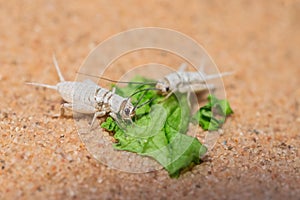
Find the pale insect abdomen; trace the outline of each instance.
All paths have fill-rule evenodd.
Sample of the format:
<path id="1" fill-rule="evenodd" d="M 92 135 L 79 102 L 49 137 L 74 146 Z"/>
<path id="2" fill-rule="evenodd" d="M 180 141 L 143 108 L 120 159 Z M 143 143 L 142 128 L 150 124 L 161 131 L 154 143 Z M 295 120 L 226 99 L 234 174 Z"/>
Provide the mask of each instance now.
<path id="1" fill-rule="evenodd" d="M 196 84 L 205 83 L 205 75 L 199 72 L 181 72 L 183 73 L 179 73 L 180 76 L 182 80 L 183 85 L 184 84 Z"/>
<path id="2" fill-rule="evenodd" d="M 61 82 L 57 84 L 57 89 L 63 99 L 67 102 L 74 103 L 78 103 L 88 105 L 95 107 L 96 105 L 95 95 L 96 91 L 101 87 L 97 86 L 99 85 L 82 82 L 74 82 L 64 81 L 66 82 Z"/>
<path id="3" fill-rule="evenodd" d="M 168 81 L 171 90 L 177 88 L 181 85 L 187 85 L 205 83 L 205 75 L 197 72 L 176 72 L 170 74 L 165 77 L 165 81 Z"/>

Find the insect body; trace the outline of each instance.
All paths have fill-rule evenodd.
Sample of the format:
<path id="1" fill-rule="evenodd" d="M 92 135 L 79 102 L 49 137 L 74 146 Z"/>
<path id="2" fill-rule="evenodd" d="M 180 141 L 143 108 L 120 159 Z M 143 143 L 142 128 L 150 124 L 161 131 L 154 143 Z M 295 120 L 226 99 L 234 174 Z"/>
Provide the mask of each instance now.
<path id="1" fill-rule="evenodd" d="M 99 117 L 109 114 L 112 117 L 117 121 L 122 120 L 127 120 L 131 121 L 131 117 L 135 116 L 135 108 L 132 104 L 129 98 L 125 98 L 118 95 L 114 93 L 114 90 L 111 91 L 106 89 L 99 86 L 95 83 L 90 80 L 88 80 L 81 82 L 77 82 L 65 81 L 62 75 L 56 60 L 54 56 L 53 58 L 55 67 L 60 78 L 60 82 L 55 85 L 50 85 L 38 83 L 27 83 L 33 85 L 53 89 L 58 91 L 63 99 L 63 100 L 67 102 L 61 105 L 61 111 L 60 115 L 63 115 L 65 109 L 70 109 L 79 113 L 88 114 L 94 114 L 94 116 L 91 125 L 92 126 L 98 116 Z"/>
<path id="2" fill-rule="evenodd" d="M 156 83 L 156 87 L 160 92 L 168 97 L 175 92 L 178 91 L 182 93 L 198 92 L 203 91 L 209 89 L 213 89 L 216 87 L 212 84 L 206 84 L 206 81 L 227 75 L 228 75 L 232 74 L 230 72 L 226 72 L 221 74 L 217 74 L 207 75 L 203 72 L 187 72 L 183 71 L 186 69 L 186 64 L 182 64 L 179 69 L 178 72 L 171 73 L 167 75 Z"/>

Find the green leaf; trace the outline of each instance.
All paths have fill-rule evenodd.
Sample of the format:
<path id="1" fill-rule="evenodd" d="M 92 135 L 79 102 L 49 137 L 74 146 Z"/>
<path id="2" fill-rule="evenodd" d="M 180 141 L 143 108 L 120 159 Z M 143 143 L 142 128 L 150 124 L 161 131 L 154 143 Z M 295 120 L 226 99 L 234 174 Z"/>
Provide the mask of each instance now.
<path id="1" fill-rule="evenodd" d="M 208 98 L 208 103 L 204 106 L 199 109 L 195 114 L 193 118 L 194 121 L 195 119 L 204 130 L 212 130 L 210 131 L 218 130 L 225 122 L 226 117 L 233 113 L 233 110 L 232 110 L 228 101 L 224 99 L 222 100 L 219 99 L 213 95 L 209 95 Z"/>
<path id="2" fill-rule="evenodd" d="M 113 118 L 109 117 L 107 117 L 106 121 L 101 124 L 101 127 L 107 130 L 108 131 L 113 132 L 111 131 L 116 131 L 116 129 L 118 129 L 117 125 L 114 121 Z"/>
<path id="3" fill-rule="evenodd" d="M 161 101 L 164 98 L 155 91 L 150 90 L 143 96 L 143 93 L 139 93 L 132 98 L 132 102 L 138 102 L 139 98 L 143 97 L 140 102 L 145 102 L 154 99 L 153 101 L 136 111 L 136 117 L 134 120 L 134 126 L 127 128 L 126 132 L 119 128 L 111 118 L 107 118 L 106 121 L 100 126 L 115 133 L 114 137 L 118 142 L 113 145 L 115 149 L 124 150 L 151 157 L 159 162 L 168 172 L 171 177 L 178 177 L 182 170 L 194 164 L 198 164 L 200 161 L 200 157 L 206 153 L 207 149 L 195 138 L 186 135 L 191 116 L 188 104 L 187 96 L 182 94 L 175 95 L 171 95 L 167 100 Z M 139 85 L 130 84 L 126 87 L 122 88 L 116 88 L 117 93 L 123 96 L 129 96 L 138 90 L 149 88 L 151 87 L 148 85 L 139 86 Z M 154 82 L 151 80 L 145 79 L 138 77 L 131 81 L 149 81 Z"/>

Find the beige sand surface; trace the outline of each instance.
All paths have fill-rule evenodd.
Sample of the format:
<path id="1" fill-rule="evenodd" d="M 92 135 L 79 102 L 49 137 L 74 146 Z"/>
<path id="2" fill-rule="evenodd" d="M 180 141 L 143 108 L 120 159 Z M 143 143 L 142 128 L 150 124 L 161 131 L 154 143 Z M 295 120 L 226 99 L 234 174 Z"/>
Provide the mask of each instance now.
<path id="1" fill-rule="evenodd" d="M 300 199 L 300 160 L 299 156 L 300 138 L 300 68 L 299 64 L 300 40 L 300 0 L 250 1 L 244 0 L 214 1 L 146 1 L 104 1 L 14 0 L 8 1 L 0 0 L 0 177 L 0 199 L 166 199 Z M 78 136 L 75 124 L 72 118 L 55 119 L 50 116 L 58 112 L 61 99 L 55 92 L 27 86 L 24 81 L 33 81 L 54 84 L 58 79 L 54 69 L 51 55 L 55 52 L 66 79 L 73 80 L 80 65 L 93 47 L 114 34 L 130 29 L 145 26 L 155 26 L 173 29 L 188 35 L 204 46 L 216 63 L 221 71 L 235 71 L 234 76 L 224 79 L 227 96 L 235 112 L 226 122 L 223 134 L 205 162 L 197 166 L 177 179 L 170 179 L 164 170 L 140 174 L 127 173 L 111 169 L 93 159 Z M 119 63 L 122 72 L 122 65 L 133 65 L 134 59 L 130 62 Z"/>

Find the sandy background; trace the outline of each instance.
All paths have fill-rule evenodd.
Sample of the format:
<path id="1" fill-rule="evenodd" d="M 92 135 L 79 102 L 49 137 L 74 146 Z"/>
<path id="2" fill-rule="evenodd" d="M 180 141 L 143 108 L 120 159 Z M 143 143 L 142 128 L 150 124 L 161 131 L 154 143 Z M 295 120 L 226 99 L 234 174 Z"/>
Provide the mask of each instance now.
<path id="1" fill-rule="evenodd" d="M 241 1 L 237 0 L 223 1 L 149 1 L 144 4 L 138 1 L 39 1 L 6 1 L 0 0 L 0 190 L 0 199 L 40 199 L 151 199 L 193 199 L 197 198 L 222 199 L 236 199 L 240 198 L 253 199 L 300 199 L 300 161 L 299 157 L 300 137 L 300 68 L 299 64 L 300 24 L 300 1 L 295 0 L 255 1 Z M 54 84 L 58 79 L 53 67 L 51 54 L 55 52 L 66 79 L 73 80 L 76 72 L 85 58 L 93 47 L 110 36 L 125 30 L 145 26 L 155 26 L 173 29 L 189 35 L 202 45 L 209 53 L 221 71 L 237 71 L 232 77 L 224 79 L 227 96 L 235 112 L 228 120 L 224 128 L 224 133 L 205 162 L 197 166 L 177 179 L 170 179 L 164 170 L 141 174 L 132 174 L 110 169 L 93 158 L 78 137 L 73 118 L 54 119 L 49 116 L 58 112 L 61 100 L 57 93 L 47 90 L 36 89 L 23 84 L 27 80 Z"/>

